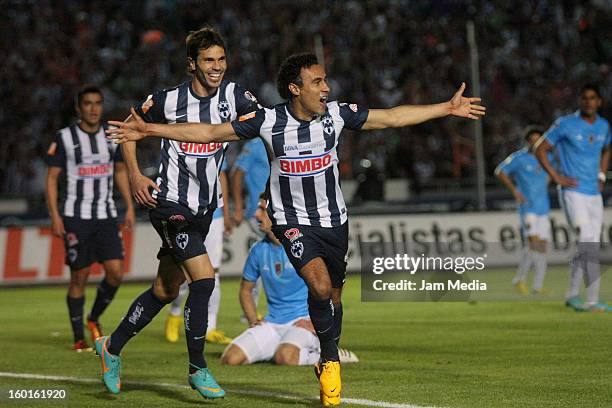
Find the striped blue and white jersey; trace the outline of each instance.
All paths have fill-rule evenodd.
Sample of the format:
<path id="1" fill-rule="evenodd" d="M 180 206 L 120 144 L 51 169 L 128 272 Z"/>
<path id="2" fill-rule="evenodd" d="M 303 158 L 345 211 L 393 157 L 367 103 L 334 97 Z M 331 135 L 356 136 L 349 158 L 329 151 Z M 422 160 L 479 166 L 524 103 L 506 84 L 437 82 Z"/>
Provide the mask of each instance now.
<path id="1" fill-rule="evenodd" d="M 220 168 L 223 161 L 226 143 L 187 143 L 161 138 L 161 157 L 157 182 L 161 190 L 152 192 L 155 199 L 173 202 L 188 207 L 193 214 L 204 214 L 223 205 L 219 176 Z M 260 108 L 254 96 L 249 92 L 235 83 L 224 80 L 216 93 L 207 97 L 200 97 L 193 91 L 190 80 L 175 87 L 152 93 L 137 111 L 145 121 L 151 123 L 175 123 L 196 122 L 218 124 L 235 120 L 244 115 L 255 111 Z"/>
<path id="2" fill-rule="evenodd" d="M 117 145 L 106 138 L 105 131 L 108 127 L 105 123 L 96 133 L 89 133 L 81 129 L 78 125 L 74 124 L 59 130 L 47 151 L 46 160 L 48 167 L 63 167 L 65 180 L 65 189 L 62 196 L 60 208 L 63 216 L 89 220 L 116 218 L 117 212 L 113 196 L 114 163 L 122 160 L 121 152 Z"/>
<path id="3" fill-rule="evenodd" d="M 325 114 L 310 121 L 302 121 L 293 116 L 287 104 L 279 104 L 272 108 L 263 108 L 243 120 L 232 122 L 234 130 L 239 137 L 246 138 L 261 137 L 266 147 L 270 164 L 270 173 L 267 189 L 270 193 L 270 202 L 269 209 L 273 222 L 277 225 L 304 225 L 330 228 L 344 224 L 347 219 L 347 212 L 340 185 L 337 148 L 342 129 L 360 130 L 367 119 L 369 111 L 354 104 L 348 104 L 328 101 Z"/>

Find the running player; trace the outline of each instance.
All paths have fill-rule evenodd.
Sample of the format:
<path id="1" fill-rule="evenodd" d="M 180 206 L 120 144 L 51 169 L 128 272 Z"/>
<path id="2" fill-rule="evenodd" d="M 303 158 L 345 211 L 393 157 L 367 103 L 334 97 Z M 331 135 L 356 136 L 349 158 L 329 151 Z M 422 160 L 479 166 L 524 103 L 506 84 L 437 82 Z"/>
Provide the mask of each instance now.
<path id="1" fill-rule="evenodd" d="M 161 159 L 157 183 L 143 176 L 138 169 L 134 144 L 127 144 L 123 150 L 130 175 L 132 191 L 138 202 L 152 208 L 149 213 L 152 224 L 162 240 L 162 246 L 158 254 L 159 262 L 158 272 L 153 286 L 138 297 L 130 307 L 125 317 L 111 336 L 98 339 L 96 348 L 101 358 L 105 385 L 113 393 L 120 393 L 120 352 L 127 342 L 150 322 L 164 306 L 176 298 L 181 284 L 187 279 L 189 283 L 189 292 L 184 309 L 184 321 L 189 359 L 189 384 L 205 398 L 219 398 L 226 395 L 207 368 L 203 352 L 205 335 L 207 327 L 208 303 L 215 284 L 214 271 L 204 244 L 215 209 L 223 204 L 218 174 L 224 158 L 224 145 L 218 142 L 208 143 L 180 143 L 164 138 L 161 142 Z M 256 110 L 258 105 L 253 95 L 233 82 L 225 81 L 224 76 L 227 67 L 224 41 L 216 30 L 206 27 L 188 34 L 186 41 L 188 69 L 192 76 L 191 80 L 172 88 L 156 92 L 138 108 L 138 122 L 141 116 L 149 123 L 179 123 L 183 122 L 228 123 Z M 149 194 L 148 188 L 154 188 L 153 195 Z"/>
<path id="2" fill-rule="evenodd" d="M 308 290 L 304 282 L 297 274 L 284 251 L 283 247 L 271 231 L 272 223 L 265 212 L 266 204 L 265 200 L 261 200 L 261 205 L 254 216 L 257 220 L 259 229 L 264 237 L 251 248 L 244 267 L 239 296 L 240 302 L 250 327 L 236 338 L 225 350 L 221 357 L 221 363 L 231 365 L 239 365 L 271 360 L 280 365 L 308 365 L 317 363 L 320 356 L 319 342 L 308 314 Z M 252 290 L 259 278 L 264 281 L 264 290 L 267 300 L 269 313 L 262 319 L 257 316 Z M 358 358 L 351 351 L 340 349 L 339 354 L 341 362 L 357 362 Z"/>
<path id="3" fill-rule="evenodd" d="M 532 264 L 535 271 L 532 290 L 534 294 L 546 294 L 550 292 L 543 287 L 547 266 L 546 254 L 548 241 L 550 237 L 550 229 L 549 218 L 550 206 L 548 194 L 548 186 L 549 178 L 531 151 L 534 144 L 539 140 L 543 133 L 538 127 L 530 126 L 526 130 L 524 136 L 527 146 L 511 154 L 495 169 L 495 176 L 511 191 L 519 205 L 519 214 L 521 222 L 521 227 L 525 240 L 522 256 L 513 283 L 519 292 L 524 295 L 528 294 L 526 279 Z"/>
<path id="4" fill-rule="evenodd" d="M 599 245 L 603 219 L 603 202 L 601 194 L 605 182 L 610 156 L 610 146 L 611 136 L 609 123 L 597 113 L 602 104 L 601 94 L 595 85 L 585 85 L 580 92 L 580 108 L 577 112 L 559 118 L 536 144 L 535 155 L 553 180 L 560 186 L 560 200 L 568 218 L 568 222 L 575 230 L 578 240 L 577 250 L 572 260 L 569 287 L 566 296 L 566 305 L 578 311 L 609 311 L 610 307 L 599 300 L 600 274 Z M 556 147 L 559 157 L 561 174 L 551 165 L 545 153 Z M 583 278 L 586 286 L 586 301 L 584 304 L 579 296 L 580 285 Z"/>
<path id="5" fill-rule="evenodd" d="M 130 228 L 134 225 L 135 215 L 129 189 L 126 168 L 117 145 L 109 144 L 104 132 L 108 125 L 102 122 L 103 108 L 103 94 L 97 86 L 85 86 L 78 92 L 75 107 L 79 118 L 78 122 L 60 130 L 48 150 L 46 159 L 48 167 L 46 182 L 46 193 L 53 234 L 64 239 L 66 255 L 66 263 L 70 268 L 70 282 L 67 297 L 68 309 L 74 337 L 73 349 L 77 351 L 91 350 L 84 337 L 83 316 L 86 283 L 93 263 L 100 262 L 104 268 L 105 276 L 98 286 L 95 300 L 87 319 L 87 325 L 93 341 L 102 335 L 99 317 L 112 301 L 121 282 L 123 273 L 123 247 L 117 219 L 117 212 L 113 198 L 113 178 L 126 203 L 125 227 Z M 61 209 L 58 203 L 58 182 L 61 175 L 66 180 Z"/>
<path id="6" fill-rule="evenodd" d="M 269 109 L 264 107 L 242 120 L 220 125 L 195 124 L 167 125 L 146 123 L 132 110 L 136 120 L 129 123 L 113 122 L 121 127 L 107 131 L 109 136 L 121 142 L 138 140 L 148 136 L 163 136 L 186 142 L 234 141 L 261 137 L 266 147 L 271 167 L 268 185 L 271 199 L 269 209 L 275 235 L 283 245 L 290 260 L 309 288 L 308 300 L 310 317 L 320 342 L 321 362 L 314 367 L 319 380 L 321 400 L 324 405 L 339 405 L 341 386 L 338 350 L 342 320 L 341 293 L 345 278 L 348 243 L 347 211 L 339 184 L 337 145 L 341 129 L 364 130 L 408 126 L 451 115 L 476 119 L 485 114 L 485 108 L 476 104 L 481 99 L 463 97 L 464 83 L 448 102 L 431 105 L 404 105 L 389 109 L 366 109 L 354 104 L 328 102 L 329 88 L 324 70 L 313 54 L 299 54 L 288 57 L 280 67 L 277 84 L 280 95 L 289 101 Z"/>
<path id="7" fill-rule="evenodd" d="M 232 225 L 227 198 L 228 185 L 227 178 L 227 161 L 224 160 L 219 177 L 223 196 L 224 203 L 223 207 L 215 209 L 209 231 L 204 243 L 214 270 L 215 285 L 209 300 L 208 309 L 208 325 L 205 340 L 210 343 L 223 344 L 228 344 L 233 340 L 226 336 L 222 330 L 217 329 L 217 321 L 221 299 L 221 291 L 219 275 L 219 269 L 221 265 L 223 252 L 223 241 L 224 233 L 231 233 Z M 166 321 L 165 330 L 165 337 L 170 342 L 177 342 L 179 339 L 179 333 L 182 322 L 181 312 L 186 298 L 188 294 L 188 285 L 185 281 L 180 287 L 179 294 L 170 305 L 170 310 Z"/>

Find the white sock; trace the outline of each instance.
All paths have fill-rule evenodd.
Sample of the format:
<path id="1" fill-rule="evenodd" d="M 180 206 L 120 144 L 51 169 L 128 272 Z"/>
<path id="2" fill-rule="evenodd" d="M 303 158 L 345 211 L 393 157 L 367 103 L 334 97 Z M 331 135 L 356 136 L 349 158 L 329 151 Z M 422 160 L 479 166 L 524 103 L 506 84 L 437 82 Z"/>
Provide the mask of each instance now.
<path id="1" fill-rule="evenodd" d="M 188 294 L 188 283 L 184 282 L 180 287 L 178 297 L 172 301 L 170 308 L 170 314 L 174 316 L 181 316 L 182 312 L 183 305 Z"/>
<path id="2" fill-rule="evenodd" d="M 542 289 L 545 276 L 547 268 L 547 258 L 546 253 L 536 251 L 532 251 L 532 257 L 533 255 L 535 274 L 533 284 L 533 290 L 540 290 Z"/>
<path id="3" fill-rule="evenodd" d="M 579 244 L 575 254 L 572 259 L 570 263 L 570 268 L 569 287 L 566 293 L 566 299 L 570 299 L 579 295 L 580 287 L 583 280 L 584 270 L 584 255 Z"/>
<path id="4" fill-rule="evenodd" d="M 517 271 L 512 282 L 515 286 L 519 281 L 525 281 L 527 277 L 529 271 L 533 262 L 532 252 L 528 245 L 523 247 L 522 253 L 522 257 L 519 263 Z"/>
<path id="5" fill-rule="evenodd" d="M 216 329 L 217 325 L 217 318 L 220 307 L 221 297 L 221 291 L 219 275 L 220 274 L 216 273 L 214 275 L 215 282 L 215 286 L 211 295 L 209 299 L 208 310 L 208 322 L 207 333 L 211 331 Z"/>
<path id="6" fill-rule="evenodd" d="M 589 305 L 593 305 L 599 302 L 600 278 L 599 243 L 586 243 L 587 248 L 585 252 L 586 256 L 585 263 L 585 272 L 584 276 L 586 289 L 586 303 Z"/>

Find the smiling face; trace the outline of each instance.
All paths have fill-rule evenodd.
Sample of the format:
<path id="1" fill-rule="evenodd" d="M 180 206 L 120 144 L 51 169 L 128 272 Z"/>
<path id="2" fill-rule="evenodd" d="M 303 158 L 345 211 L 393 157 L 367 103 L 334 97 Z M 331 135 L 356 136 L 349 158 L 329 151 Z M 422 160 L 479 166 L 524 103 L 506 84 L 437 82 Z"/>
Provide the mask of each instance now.
<path id="1" fill-rule="evenodd" d="M 197 60 L 189 59 L 189 71 L 193 73 L 197 82 L 198 88 L 202 87 L 206 94 L 214 93 L 221 84 L 224 74 L 227 69 L 227 62 L 224 48 L 214 45 L 206 49 L 200 49 L 198 53 Z"/>
<path id="2" fill-rule="evenodd" d="M 294 96 L 293 101 L 303 112 L 303 113 L 311 117 L 324 115 L 326 108 L 326 104 L 329 96 L 330 90 L 326 80 L 326 74 L 324 69 L 320 65 L 316 64 L 306 68 L 302 68 L 300 73 L 301 85 L 290 83 L 289 88 Z"/>
<path id="3" fill-rule="evenodd" d="M 98 128 L 101 121 L 103 110 L 103 98 L 101 94 L 96 92 L 89 92 L 82 95 L 76 109 L 80 119 L 86 124 L 88 128 Z"/>
<path id="4" fill-rule="evenodd" d="M 602 104 L 602 100 L 594 90 L 590 89 L 586 89 L 581 93 L 580 100 L 580 108 L 582 115 L 588 118 L 594 118 Z"/>

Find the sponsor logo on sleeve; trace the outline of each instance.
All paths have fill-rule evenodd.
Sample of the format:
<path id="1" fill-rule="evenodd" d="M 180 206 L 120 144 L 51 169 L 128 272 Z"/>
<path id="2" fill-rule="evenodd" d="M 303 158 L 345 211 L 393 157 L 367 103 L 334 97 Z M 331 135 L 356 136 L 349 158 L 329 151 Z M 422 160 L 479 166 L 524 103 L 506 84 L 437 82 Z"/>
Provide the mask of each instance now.
<path id="1" fill-rule="evenodd" d="M 257 100 L 253 94 L 249 91 L 248 90 L 244 92 L 244 94 L 245 98 L 251 101 L 256 103 L 257 101 Z"/>
<path id="2" fill-rule="evenodd" d="M 357 104 L 350 104 L 349 107 L 352 111 L 356 113 L 358 111 L 358 107 Z"/>
<path id="3" fill-rule="evenodd" d="M 148 99 L 142 104 L 141 109 L 143 113 L 147 113 L 154 104 L 152 97 L 152 95 L 150 95 L 146 98 Z"/>
<path id="4" fill-rule="evenodd" d="M 248 120 L 253 118 L 256 116 L 256 112 L 252 112 L 247 114 L 246 114 L 239 117 L 238 119 L 240 122 Z"/>

